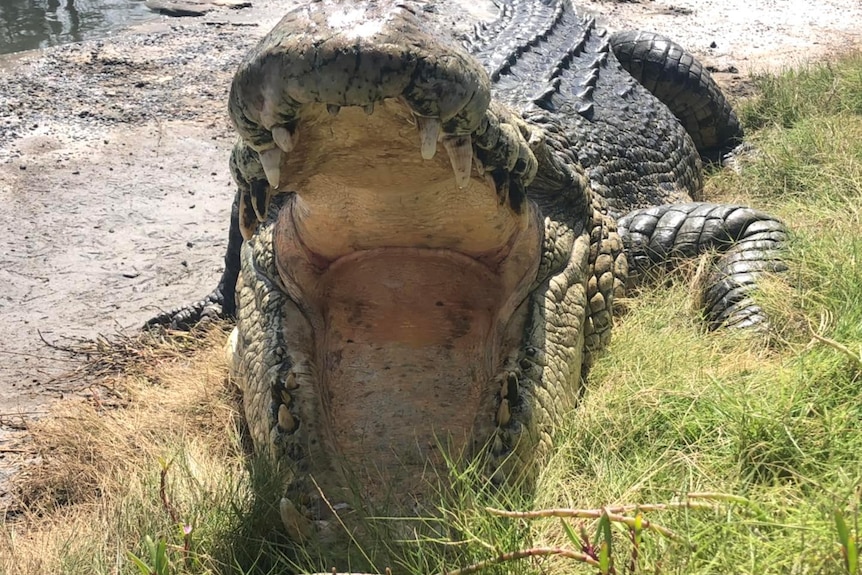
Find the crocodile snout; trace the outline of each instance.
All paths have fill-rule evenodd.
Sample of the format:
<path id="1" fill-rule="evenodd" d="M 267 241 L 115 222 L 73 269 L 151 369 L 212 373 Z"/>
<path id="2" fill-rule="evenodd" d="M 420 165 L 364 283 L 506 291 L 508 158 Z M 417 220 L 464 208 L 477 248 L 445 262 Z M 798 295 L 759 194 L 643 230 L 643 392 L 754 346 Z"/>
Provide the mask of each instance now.
<path id="1" fill-rule="evenodd" d="M 433 155 L 435 140 L 467 136 L 478 128 L 490 102 L 490 81 L 481 65 L 457 47 L 444 44 L 422 29 L 409 6 L 401 3 L 385 6 L 375 3 L 374 8 L 330 1 L 311 4 L 288 14 L 270 35 L 264 38 L 239 67 L 231 88 L 229 111 L 242 139 L 262 155 L 275 148 L 289 154 L 296 144 L 296 131 L 305 105 L 324 104 L 333 115 L 343 106 L 360 106 L 370 113 L 382 100 L 398 98 L 418 117 L 423 136 L 423 155 Z M 276 153 L 260 157 L 265 169 L 275 163 Z"/>

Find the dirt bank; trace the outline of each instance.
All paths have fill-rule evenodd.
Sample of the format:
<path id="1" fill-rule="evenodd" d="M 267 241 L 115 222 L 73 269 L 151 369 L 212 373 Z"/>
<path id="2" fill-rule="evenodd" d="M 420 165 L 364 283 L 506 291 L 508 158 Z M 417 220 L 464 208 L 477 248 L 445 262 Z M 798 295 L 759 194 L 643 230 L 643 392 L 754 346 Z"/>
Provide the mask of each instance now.
<path id="1" fill-rule="evenodd" d="M 580 4 L 602 15 L 608 25 L 618 29 L 633 28 L 657 32 L 671 37 L 693 52 L 714 71 L 717 81 L 728 90 L 743 95 L 748 94 L 745 82 L 755 72 L 774 72 L 857 50 L 862 46 L 862 28 L 859 24 L 862 13 L 862 3 L 836 0 L 591 0 Z"/>
<path id="2" fill-rule="evenodd" d="M 42 343 L 135 329 L 160 310 L 201 297 L 216 284 L 225 243 L 228 211 L 233 191 L 226 162 L 233 137 L 224 109 L 230 78 L 242 54 L 277 21 L 285 4 L 267 0 L 241 11 L 218 11 L 198 19 L 162 20 L 107 40 L 88 42 L 0 60 L 0 199 L 5 207 L 0 214 L 0 281 L 5 288 L 0 297 L 0 449 L 11 439 L 1 431 L 16 427 L 21 418 L 44 412 L 47 403 L 74 391 L 61 375 L 73 365 L 65 355 Z M 649 29 L 673 36 L 717 70 L 722 83 L 738 86 L 752 70 L 775 69 L 844 52 L 861 43 L 862 6 L 847 7 L 844 0 L 667 0 L 633 2 L 587 2 L 583 5 L 603 14 L 610 27 Z M 472 18 L 494 12 L 490 2 L 434 2 L 441 27 L 463 33 Z"/>

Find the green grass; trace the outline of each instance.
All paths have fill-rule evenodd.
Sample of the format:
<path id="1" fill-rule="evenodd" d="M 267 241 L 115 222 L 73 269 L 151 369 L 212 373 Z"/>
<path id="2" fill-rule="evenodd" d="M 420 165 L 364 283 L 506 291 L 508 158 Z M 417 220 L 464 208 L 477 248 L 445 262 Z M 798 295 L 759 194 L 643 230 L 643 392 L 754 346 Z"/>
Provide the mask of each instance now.
<path id="1" fill-rule="evenodd" d="M 829 63 L 809 66 L 799 70 L 791 70 L 779 76 L 762 76 L 757 79 L 757 87 L 760 97 L 753 99 L 738 110 L 740 118 L 746 128 L 752 130 L 768 127 L 790 128 L 803 118 L 826 117 L 838 114 L 862 114 L 862 54 L 850 54 L 838 63 Z"/>
<path id="2" fill-rule="evenodd" d="M 455 470 L 437 514 L 412 521 L 369 519 L 369 529 L 392 559 L 370 567 L 381 573 L 388 565 L 394 573 L 436 573 L 504 556 L 482 573 L 597 573 L 600 569 L 573 558 L 539 552 L 556 548 L 602 556 L 603 544 L 621 574 L 633 560 L 635 530 L 637 573 L 810 573 L 859 575 L 854 548 L 859 538 L 862 497 L 862 145 L 862 56 L 757 81 L 762 96 L 741 105 L 741 115 L 757 151 L 740 174 L 720 172 L 707 182 L 709 200 L 743 202 L 780 215 L 794 232 L 787 256 L 790 272 L 765 283 L 758 297 L 774 322 L 771 333 L 705 332 L 692 302 L 691 274 L 675 273 L 626 302 L 627 313 L 618 320 L 610 348 L 595 363 L 583 401 L 558 437 L 558 447 L 533 496 L 488 490 L 476 469 Z M 63 573 L 281 573 L 296 568 L 325 571 L 329 566 L 312 547 L 292 548 L 272 525 L 279 522 L 275 503 L 283 487 L 265 463 L 247 458 L 219 349 L 225 335 L 217 333 L 209 353 L 192 357 L 157 345 L 147 364 L 153 366 L 116 388 L 124 400 L 121 410 L 83 406 L 39 425 L 36 442 L 46 464 L 25 483 L 23 513 L 0 527 L 0 572 L 12 574 Z M 636 530 L 599 518 L 604 513 L 628 516 L 630 526 L 648 519 L 676 535 L 668 538 L 652 527 Z M 500 517 L 486 508 L 549 511 L 541 517 Z M 643 505 L 609 512 L 605 507 Z M 164 475 L 161 462 L 172 461 Z"/>
<path id="3" fill-rule="evenodd" d="M 658 287 L 646 289 L 628 304 L 629 311 L 615 327 L 613 342 L 594 368 L 585 398 L 562 442 L 560 467 L 567 472 L 555 482 L 575 506 L 667 501 L 706 491 L 744 496 L 749 505 L 719 505 L 720 511 L 664 511 L 657 519 L 696 546 L 692 549 L 648 536 L 639 557 L 645 570 L 678 573 L 847 573 L 836 526 L 836 509 L 858 539 L 862 476 L 862 169 L 862 57 L 835 64 L 757 80 L 763 96 L 742 106 L 742 114 L 758 152 L 740 174 L 722 172 L 708 181 L 708 198 L 744 202 L 780 215 L 794 232 L 788 252 L 789 271 L 781 280 L 768 282 L 759 298 L 775 323 L 770 336 L 721 332 L 706 334 L 687 307 L 693 298 L 687 277 L 678 273 Z"/>

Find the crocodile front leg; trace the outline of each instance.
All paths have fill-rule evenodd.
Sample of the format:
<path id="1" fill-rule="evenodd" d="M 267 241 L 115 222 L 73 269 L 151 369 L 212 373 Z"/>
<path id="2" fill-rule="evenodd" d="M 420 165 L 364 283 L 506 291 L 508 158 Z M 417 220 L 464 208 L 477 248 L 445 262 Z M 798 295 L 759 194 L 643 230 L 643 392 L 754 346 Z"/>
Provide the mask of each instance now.
<path id="1" fill-rule="evenodd" d="M 236 314 L 236 299 L 235 294 L 236 284 L 240 269 L 240 252 L 243 240 L 240 230 L 239 219 L 239 193 L 232 204 L 227 248 L 224 258 L 224 271 L 215 289 L 209 294 L 200 300 L 193 303 L 164 312 L 148 320 L 144 325 L 144 329 L 152 329 L 159 326 L 177 330 L 187 330 L 203 321 L 218 319 L 234 319 Z"/>

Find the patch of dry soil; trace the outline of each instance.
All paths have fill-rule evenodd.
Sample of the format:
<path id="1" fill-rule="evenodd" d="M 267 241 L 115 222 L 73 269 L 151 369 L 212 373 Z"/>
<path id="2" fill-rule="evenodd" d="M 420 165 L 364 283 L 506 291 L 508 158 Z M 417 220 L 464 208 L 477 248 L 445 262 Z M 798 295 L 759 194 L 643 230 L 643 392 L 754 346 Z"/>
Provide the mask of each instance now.
<path id="1" fill-rule="evenodd" d="M 197 299 L 212 290 L 220 273 L 233 188 L 226 163 L 233 136 L 224 110 L 230 78 L 242 54 L 280 18 L 285 2 L 261 0 L 248 10 L 214 12 L 196 20 L 162 20 L 106 40 L 88 42 L 0 59 L 0 201 L 5 209 L 0 212 L 0 388 L 0 459 L 14 451 L 12 431 L 25 419 L 43 413 L 50 402 L 76 391 L 62 375 L 76 364 L 45 343 L 135 329 L 158 311 Z M 637 0 L 633 1 L 585 1 L 581 5 L 600 14 L 607 27 L 652 30 L 673 37 L 717 71 L 723 86 L 739 86 L 752 71 L 773 70 L 844 53 L 862 44 L 862 2 L 839 0 Z M 453 0 L 433 3 L 439 27 L 463 33 L 471 20 L 495 13 L 490 1 Z"/>
<path id="2" fill-rule="evenodd" d="M 610 28 L 647 30 L 669 36 L 693 52 L 712 70 L 719 84 L 735 95 L 747 95 L 746 81 L 752 73 L 775 72 L 859 50 L 862 45 L 862 1 L 858 0 L 589 0 L 578 3 L 603 16 L 603 20 Z"/>

